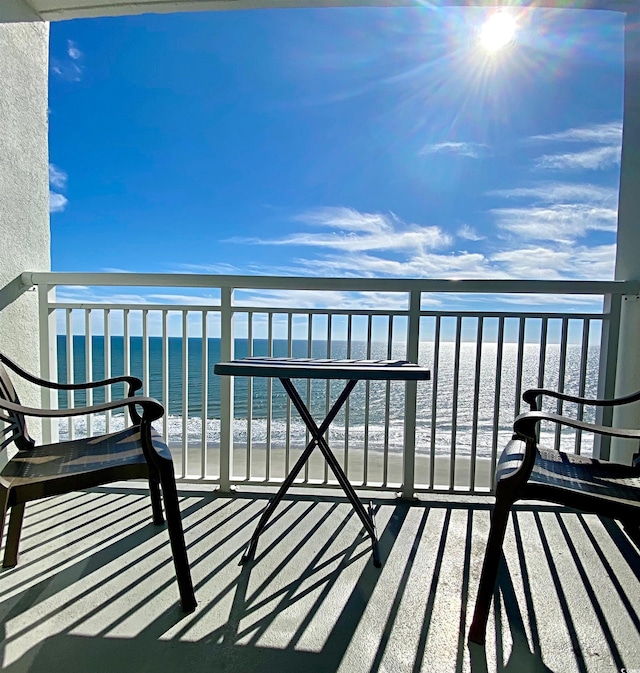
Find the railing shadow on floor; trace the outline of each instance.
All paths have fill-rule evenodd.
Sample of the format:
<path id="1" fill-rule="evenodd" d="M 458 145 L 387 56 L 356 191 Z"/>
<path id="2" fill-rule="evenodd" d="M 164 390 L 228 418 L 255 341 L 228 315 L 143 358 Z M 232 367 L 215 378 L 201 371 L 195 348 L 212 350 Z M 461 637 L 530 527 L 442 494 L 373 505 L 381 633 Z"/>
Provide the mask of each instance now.
<path id="1" fill-rule="evenodd" d="M 112 494 L 114 498 L 127 497 L 133 523 L 123 530 L 124 516 L 105 525 L 101 532 L 106 543 L 89 555 L 73 550 L 44 571 L 37 569 L 47 562 L 32 550 L 18 574 L 0 573 L 1 614 L 6 634 L 2 644 L 3 670 L 18 673 L 108 671 L 251 671 L 257 673 L 383 671 L 396 661 L 396 671 L 512 671 L 532 673 L 593 670 L 578 631 L 574 597 L 567 593 L 551 545 L 563 538 L 563 557 L 583 583 L 590 606 L 601 625 L 604 648 L 615 666 L 630 667 L 599 603 L 599 596 L 564 520 L 582 532 L 606 570 L 626 619 L 638 626 L 631 590 L 619 579 L 597 540 L 613 545 L 637 582 L 640 577 L 639 552 L 615 523 L 599 518 L 597 536 L 584 516 L 553 506 L 516 505 L 512 519 L 512 547 L 501 564 L 486 647 L 465 644 L 488 527 L 490 500 L 430 499 L 411 504 L 386 498 L 374 499 L 381 525 L 380 542 L 383 570 L 372 567 L 368 538 L 357 534 L 358 524 L 345 498 L 331 495 L 288 495 L 270 522 L 253 563 L 239 567 L 239 559 L 270 493 L 238 493 L 230 497 L 184 489 L 180 493 L 199 606 L 195 614 L 185 617 L 177 606 L 173 576 L 167 569 L 165 529 L 152 526 L 148 515 L 137 512 L 141 488 L 94 489 L 90 495 Z M 570 646 L 565 653 L 550 653 L 539 624 L 545 619 L 527 587 L 538 582 L 533 564 L 544 560 L 550 586 Z M 82 544 L 89 533 L 98 534 L 99 519 L 90 510 L 68 528 Z M 315 650 L 307 647 L 305 637 L 328 607 L 335 613 L 328 623 L 319 624 L 327 634 Z M 286 628 L 286 645 L 270 643 L 274 629 L 280 637 Z M 533 557 L 528 544 L 533 535 L 540 549 Z M 560 654 L 572 660 L 566 670 L 557 664 Z M 47 517 L 47 508 L 35 513 Z"/>

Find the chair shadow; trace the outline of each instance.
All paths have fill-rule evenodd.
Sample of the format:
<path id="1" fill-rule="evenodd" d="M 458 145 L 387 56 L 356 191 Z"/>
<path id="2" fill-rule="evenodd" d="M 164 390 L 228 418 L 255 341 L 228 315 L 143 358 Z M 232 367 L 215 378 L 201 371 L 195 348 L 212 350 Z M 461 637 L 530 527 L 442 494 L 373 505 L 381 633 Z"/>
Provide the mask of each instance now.
<path id="1" fill-rule="evenodd" d="M 524 673 L 561 673 L 560 668 L 555 671 L 543 662 L 537 623 L 530 591 L 525 590 L 525 599 L 533 648 L 532 652 L 513 583 L 503 555 L 501 560 L 492 605 L 497 606 L 501 596 L 507 623 L 502 622 L 501 611 L 494 608 L 497 661 L 497 671 Z M 636 626 L 640 623 L 628 598 L 624 593 L 609 564 L 585 521 L 583 514 L 566 508 L 554 511 L 558 524 L 585 588 L 591 604 L 598 617 L 608 647 L 615 663 L 615 670 L 626 670 L 615 640 L 591 586 L 586 572 L 560 515 L 560 511 L 574 513 L 594 547 L 594 557 L 598 556 L 611 580 L 625 609 Z M 552 588 L 559 602 L 563 618 L 563 625 L 568 631 L 572 646 L 570 658 L 580 673 L 587 673 L 587 667 L 569 604 L 553 560 L 553 553 L 542 525 L 540 514 L 546 507 L 534 507 L 533 512 L 552 579 Z M 598 517 L 603 527 L 632 571 L 640 578 L 640 555 L 632 537 L 626 537 L 617 523 L 605 517 Z M 486 673 L 488 669 L 485 645 L 468 642 L 468 648 L 472 673 Z M 529 587 L 529 576 L 525 561 L 523 536 L 516 516 L 512 516 L 521 576 L 525 587 Z M 501 663 L 498 655 L 503 650 L 502 635 L 508 629 L 511 635 L 512 647 L 507 661 Z"/>

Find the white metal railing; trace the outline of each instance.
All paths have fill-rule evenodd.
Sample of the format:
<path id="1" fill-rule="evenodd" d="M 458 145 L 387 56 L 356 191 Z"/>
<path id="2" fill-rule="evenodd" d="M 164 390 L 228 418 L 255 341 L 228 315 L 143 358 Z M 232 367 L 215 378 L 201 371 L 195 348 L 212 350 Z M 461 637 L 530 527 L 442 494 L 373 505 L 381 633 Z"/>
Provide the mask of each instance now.
<path id="1" fill-rule="evenodd" d="M 160 430 L 171 447 L 180 479 L 213 481 L 226 491 L 234 484 L 275 484 L 282 480 L 309 437 L 277 381 L 216 378 L 212 373 L 214 362 L 250 354 L 358 358 L 407 358 L 432 369 L 431 383 L 360 383 L 330 430 L 330 442 L 354 486 L 399 490 L 407 497 L 418 491 L 490 492 L 497 455 L 508 437 L 525 388 L 539 386 L 558 388 L 581 396 L 612 395 L 615 345 L 608 333 L 617 331 L 622 295 L 638 292 L 635 284 L 615 282 L 405 280 L 126 274 L 23 273 L 23 283 L 39 287 L 42 372 L 55 379 L 82 380 L 128 372 L 142 377 L 145 393 L 162 400 L 167 413 Z M 600 295 L 606 309 L 590 312 L 462 311 L 428 310 L 424 298 L 435 293 L 506 294 L 538 295 Z M 204 303 L 95 302 L 55 301 L 55 288 L 59 286 L 205 288 L 215 296 Z M 363 299 L 359 308 L 306 308 L 282 303 L 268 293 L 285 290 L 289 296 L 312 290 L 319 299 L 332 293 L 358 293 Z M 323 417 L 340 384 L 308 381 L 300 389 L 315 416 Z M 47 430 L 70 435 L 120 427 L 125 418 L 109 415 Z M 578 432 L 557 430 L 548 439 L 565 450 L 603 452 L 607 446 L 591 446 Z M 308 464 L 300 481 L 306 485 L 337 486 L 319 456 Z M 46 391 L 43 403 L 73 406 L 97 401 L 97 393 L 49 399 Z M 395 294 L 394 308 L 364 308 L 365 297 L 382 292 Z M 554 403 L 554 409 L 584 417 L 586 409 Z"/>

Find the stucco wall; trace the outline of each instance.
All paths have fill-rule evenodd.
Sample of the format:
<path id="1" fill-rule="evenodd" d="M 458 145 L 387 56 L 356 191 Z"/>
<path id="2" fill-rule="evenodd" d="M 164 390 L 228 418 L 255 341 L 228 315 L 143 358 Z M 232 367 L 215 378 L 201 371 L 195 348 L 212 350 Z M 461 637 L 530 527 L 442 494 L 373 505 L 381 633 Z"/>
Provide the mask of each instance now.
<path id="1" fill-rule="evenodd" d="M 49 25 L 45 23 L 3 23 L 3 10 L 0 2 L 0 349 L 32 372 L 39 372 L 39 351 L 37 297 L 35 292 L 20 293 L 19 285 L 15 280 L 23 271 L 50 270 L 50 245 L 48 195 L 48 153 L 47 130 L 48 52 Z M 39 400 L 33 391 L 20 389 L 24 403 L 39 404 Z"/>

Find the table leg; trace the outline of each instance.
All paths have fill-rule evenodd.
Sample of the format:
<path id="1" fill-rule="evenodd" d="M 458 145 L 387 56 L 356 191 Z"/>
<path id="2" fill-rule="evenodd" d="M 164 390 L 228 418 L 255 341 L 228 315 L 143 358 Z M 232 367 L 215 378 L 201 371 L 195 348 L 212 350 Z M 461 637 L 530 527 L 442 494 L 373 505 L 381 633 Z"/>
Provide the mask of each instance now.
<path id="1" fill-rule="evenodd" d="M 295 387 L 289 379 L 281 379 L 284 387 L 305 424 L 313 436 L 314 440 L 355 510 L 371 539 L 374 563 L 375 567 L 381 567 L 373 507 L 369 505 L 369 512 L 366 511 L 360 500 L 324 437 L 329 425 L 350 394 L 357 381 L 350 380 L 345 387 L 325 421 L 318 427 Z"/>
<path id="2" fill-rule="evenodd" d="M 269 502 L 259 520 L 248 547 L 241 559 L 240 564 L 246 563 L 254 557 L 259 537 L 263 531 L 269 519 L 309 458 L 314 449 L 318 444 L 317 433 L 324 434 L 340 410 L 357 381 L 349 381 L 345 389 L 333 405 L 327 416 L 319 428 L 311 418 L 312 426 L 310 428 L 303 416 L 303 420 L 312 434 L 312 439 L 307 446 L 285 479 L 275 495 Z M 295 395 L 301 403 L 298 393 L 290 379 L 280 379 L 290 397 L 292 389 Z M 294 400 L 294 405 L 298 406 Z M 310 417 L 307 411 L 307 416 Z"/>

